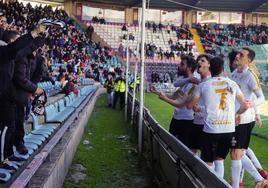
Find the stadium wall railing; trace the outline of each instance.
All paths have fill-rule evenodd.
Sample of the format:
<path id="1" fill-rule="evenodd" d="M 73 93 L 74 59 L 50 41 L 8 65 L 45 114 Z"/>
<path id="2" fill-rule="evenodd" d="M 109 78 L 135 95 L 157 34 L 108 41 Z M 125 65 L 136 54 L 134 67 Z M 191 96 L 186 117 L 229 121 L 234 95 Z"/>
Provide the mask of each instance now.
<path id="1" fill-rule="evenodd" d="M 161 126 L 153 117 L 148 109 L 144 108 L 144 113 L 142 129 L 142 156 L 145 160 L 151 171 L 151 173 L 154 177 L 155 181 L 159 187 L 186 188 L 199 188 L 203 187 L 210 188 L 225 188 L 230 186 L 225 180 L 218 177 L 212 172 L 208 169 L 206 164 L 202 160 L 196 156 L 192 154 L 190 150 Z M 136 99 L 135 103 L 133 123 L 133 128 L 138 135 L 139 104 L 139 103 Z M 132 95 L 128 94 L 128 112 L 129 116 L 128 119 L 130 119 L 131 110 L 132 102 Z"/>

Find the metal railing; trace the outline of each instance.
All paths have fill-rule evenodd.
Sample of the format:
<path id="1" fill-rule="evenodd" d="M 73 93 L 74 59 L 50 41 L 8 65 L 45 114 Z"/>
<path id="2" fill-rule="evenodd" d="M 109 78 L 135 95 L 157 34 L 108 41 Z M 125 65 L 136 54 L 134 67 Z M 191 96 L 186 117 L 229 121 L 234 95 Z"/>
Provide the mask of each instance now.
<path id="1" fill-rule="evenodd" d="M 193 155 L 189 149 L 167 131 L 153 118 L 148 109 L 144 108 L 144 112 L 142 134 L 142 155 L 145 159 L 148 164 L 155 179 L 159 187 L 186 188 L 193 188 L 191 187 L 199 188 L 203 187 L 214 188 L 225 188 L 230 186 L 225 180 L 218 177 L 208 169 L 205 163 L 200 159 L 197 156 Z M 135 103 L 133 123 L 134 130 L 138 131 L 139 107 L 139 103 L 136 99 Z M 128 102 L 128 114 L 131 114 L 132 97 L 129 93 Z"/>

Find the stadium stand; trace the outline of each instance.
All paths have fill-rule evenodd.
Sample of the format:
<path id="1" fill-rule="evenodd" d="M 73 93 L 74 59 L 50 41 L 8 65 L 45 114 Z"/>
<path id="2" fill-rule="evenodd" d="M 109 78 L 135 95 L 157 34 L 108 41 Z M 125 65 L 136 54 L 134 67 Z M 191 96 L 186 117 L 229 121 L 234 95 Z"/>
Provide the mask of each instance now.
<path id="1" fill-rule="evenodd" d="M 266 68 L 268 51 L 267 50 L 267 30 L 266 26 L 260 25 L 253 25 L 243 26 L 240 24 L 228 24 L 230 25 L 222 24 L 206 24 L 202 25 L 198 24 L 193 24 L 193 27 L 197 29 L 201 42 L 206 53 L 214 55 L 222 55 L 227 54 L 234 48 L 239 49 L 248 46 L 256 52 L 256 56 L 254 61 L 256 64 L 259 71 L 260 69 L 260 80 L 265 81 L 267 73 Z M 229 70 L 228 66 L 226 66 L 226 70 Z M 226 65 L 228 62 L 226 59 Z"/>
<path id="2" fill-rule="evenodd" d="M 124 62 L 126 43 L 130 48 L 131 54 L 138 55 L 137 48 L 139 36 L 137 25 L 129 25 L 122 23 L 105 22 L 105 19 L 96 17 L 91 21 L 86 23 L 93 26 L 96 34 L 110 46 L 103 46 L 98 42 L 92 41 L 84 30 L 78 25 L 62 10 L 53 10 L 51 6 L 33 7 L 29 4 L 24 7 L 22 3 L 14 2 L 4 3 L 0 1 L 0 18 L 7 21 L 5 27 L 1 25 L 0 35 L 7 30 L 16 30 L 22 35 L 32 30 L 34 26 L 41 23 L 47 27 L 47 31 L 41 36 L 44 44 L 36 51 L 36 56 L 27 57 L 29 61 L 32 58 L 36 67 L 38 57 L 43 57 L 41 78 L 35 83 L 36 88 L 46 93 L 48 101 L 44 107 L 44 115 L 36 114 L 29 104 L 22 106 L 27 108 L 24 126 L 26 132 L 23 138 L 27 153 L 23 154 L 14 146 L 14 155 L 1 159 L 0 172 L 0 179 L 4 186 L 13 188 L 29 186 L 30 180 L 38 170 L 45 160 L 49 160 L 51 152 L 71 125 L 81 116 L 85 107 L 90 104 L 92 98 L 101 87 L 98 83 L 103 84 L 111 72 L 115 78 L 125 74 L 129 75 L 128 83 L 133 83 L 134 78 L 131 72 L 125 73 L 122 57 Z M 268 51 L 266 27 L 250 25 L 246 27 L 239 25 L 226 25 L 214 24 L 202 26 L 198 24 L 194 26 L 198 32 L 189 29 L 187 23 L 180 26 L 158 24 L 146 22 L 146 69 L 145 73 L 147 82 L 153 83 L 156 89 L 166 92 L 173 92 L 175 88 L 172 83 L 177 76 L 177 67 L 181 60 L 180 57 L 185 54 L 196 57 L 202 50 L 199 43 L 201 42 L 206 53 L 215 55 L 226 54 L 234 47 L 239 49 L 243 46 L 249 46 L 257 52 L 255 61 L 260 72 L 260 79 L 268 85 L 268 72 L 267 59 Z M 143 140 L 145 151 L 150 154 L 146 158 L 162 181 L 161 187 L 229 187 L 228 183 L 216 176 L 213 172 L 209 171 L 205 163 L 195 156 L 178 140 L 161 127 L 151 115 L 148 109 L 144 109 L 143 130 Z M 135 102 L 135 124 L 137 125 L 139 102 Z M 33 77 L 32 67 L 26 67 L 29 80 Z M 29 93 L 28 101 L 32 98 L 39 97 L 36 92 Z M 130 58 L 130 63 L 133 67 L 137 61 L 135 57 Z M 131 95 L 129 95 L 128 112 L 131 113 Z M 41 70 L 40 66 L 35 69 Z"/>
<path id="3" fill-rule="evenodd" d="M 163 26 L 162 30 L 158 30 L 155 33 L 152 28 L 147 27 L 146 31 L 146 35 L 147 51 L 146 49 L 147 58 L 154 59 L 156 56 L 156 59 L 163 59 L 164 53 L 168 52 L 169 53 L 172 51 L 175 55 L 175 59 L 177 59 L 177 54 L 188 53 L 192 52 L 194 55 L 196 52 L 196 48 L 193 41 L 191 36 L 187 36 L 191 33 L 183 27 L 178 27 L 172 26 L 172 30 L 168 30 L 168 26 Z M 101 24 L 91 23 L 94 27 L 97 34 L 107 42 L 114 50 L 118 50 L 121 43 L 125 48 L 127 41 L 127 34 L 133 35 L 134 39 L 128 41 L 129 48 L 136 54 L 137 47 L 139 35 L 138 37 L 138 30 L 136 25 L 132 25 L 127 27 L 127 31 L 123 31 L 121 27 L 125 24 L 111 23 Z M 168 55 L 165 57 L 169 59 Z M 186 30 L 186 32 L 183 31 Z"/>
<path id="4" fill-rule="evenodd" d="M 33 8 L 29 3 L 26 7 L 16 1 L 6 4 L 2 2 L 0 4 L 2 14 L 1 18 L 5 17 L 15 19 L 11 24 L 7 23 L 8 30 L 15 30 L 24 33 L 27 29 L 32 28 L 41 18 L 45 18 L 46 22 L 46 26 L 50 27 L 47 36 L 44 37 L 45 45 L 38 49 L 37 53 L 45 59 L 44 69 L 40 76 L 42 81 L 37 84 L 37 87 L 42 89 L 48 95 L 48 105 L 44 107 L 44 115 L 37 115 L 30 111 L 30 119 L 24 124 L 25 128 L 24 145 L 29 152 L 26 154 L 21 154 L 14 148 L 14 156 L 1 162 L 7 166 L 0 166 L 1 181 L 5 182 L 8 187 L 12 182 L 36 156 L 57 131 L 68 121 L 73 122 L 69 119 L 75 114 L 75 118 L 81 110 L 80 105 L 88 101 L 97 88 L 94 80 L 100 81 L 105 79 L 106 75 L 111 68 L 115 69 L 120 73 L 121 64 L 117 58 L 106 53 L 108 49 L 100 46 L 100 45 L 86 39 L 84 32 L 76 29 L 74 24 L 64 11 L 59 10 L 53 11 L 50 6 L 40 7 Z M 23 10 L 23 14 L 28 14 L 28 19 L 23 19 L 23 15 L 19 18 L 16 14 L 19 10 Z M 51 20 L 55 20 L 56 17 L 58 23 L 60 19 L 62 24 L 60 27 L 55 27 Z M 71 53 L 66 53 L 67 48 Z"/>

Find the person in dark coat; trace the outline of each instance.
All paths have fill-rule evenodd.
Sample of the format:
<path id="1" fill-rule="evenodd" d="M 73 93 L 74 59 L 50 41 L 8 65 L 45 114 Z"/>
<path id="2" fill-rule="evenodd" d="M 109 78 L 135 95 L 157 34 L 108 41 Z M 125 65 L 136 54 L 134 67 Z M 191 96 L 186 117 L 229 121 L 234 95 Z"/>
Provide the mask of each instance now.
<path id="1" fill-rule="evenodd" d="M 108 73 L 108 77 L 105 82 L 104 85 L 104 86 L 107 90 L 107 95 L 108 107 L 112 107 L 113 103 L 114 86 L 115 84 L 113 78 L 112 73 Z"/>
<path id="2" fill-rule="evenodd" d="M 88 28 L 87 27 L 87 31 L 86 31 L 88 36 L 91 42 L 92 40 L 92 36 L 94 32 L 94 27 L 90 24 Z"/>
<path id="3" fill-rule="evenodd" d="M 122 110 L 124 106 L 124 102 L 126 85 L 125 83 L 126 83 L 125 77 L 126 76 L 123 75 L 119 76 L 119 77 L 115 79 L 115 87 L 114 92 L 115 90 L 113 101 L 113 107 L 115 110 L 118 98 L 120 98 L 120 109 Z"/>
<path id="4" fill-rule="evenodd" d="M 0 163 L 1 161 L 0 167 L 4 168 L 8 166 L 10 167 L 5 159 L 12 157 L 13 152 L 11 142 L 10 144 L 10 139 L 13 133 L 15 124 L 15 103 L 12 97 L 15 93 L 14 88 L 12 83 L 13 71 L 12 66 L 7 69 L 3 66 L 1 72 L 6 72 L 6 74 L 1 74 L 0 81 L 0 129 L 1 135 L 0 143 L 1 141 L 0 148 L 1 154 Z M 22 49 L 35 39 L 38 35 L 38 34 L 45 31 L 45 26 L 39 26 L 33 31 L 27 34 L 22 36 L 16 40 L 12 39 L 6 42 L 9 43 L 4 46 L 0 46 L 0 66 L 9 64 L 13 63 L 18 51 Z M 3 139 L 4 143 L 1 143 Z"/>
<path id="5" fill-rule="evenodd" d="M 121 29 L 123 31 L 128 31 L 126 24 L 124 24 Z"/>
<path id="6" fill-rule="evenodd" d="M 16 88 L 16 112 L 15 127 L 13 139 L 13 143 L 17 150 L 20 154 L 24 155 L 28 153 L 28 151 L 24 144 L 23 138 L 25 134 L 24 129 L 24 122 L 26 114 L 25 108 L 29 109 L 31 105 L 30 98 L 35 95 L 40 95 L 44 92 L 42 88 L 38 88 L 37 83 L 41 80 L 42 76 L 42 67 L 37 63 L 37 59 L 35 55 L 36 54 L 35 50 L 43 44 L 43 43 L 38 40 L 38 37 L 34 42 L 22 50 L 18 52 L 18 54 L 15 60 L 15 65 L 13 81 Z"/>

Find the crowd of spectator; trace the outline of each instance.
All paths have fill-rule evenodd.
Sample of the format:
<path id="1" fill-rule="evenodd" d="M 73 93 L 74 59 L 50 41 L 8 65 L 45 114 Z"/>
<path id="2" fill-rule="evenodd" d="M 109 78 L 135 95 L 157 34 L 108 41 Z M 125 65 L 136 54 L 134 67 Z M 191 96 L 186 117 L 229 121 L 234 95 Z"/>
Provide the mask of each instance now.
<path id="1" fill-rule="evenodd" d="M 203 45 L 206 52 L 215 55 L 217 46 L 227 46 L 231 47 L 244 46 L 248 46 L 254 44 L 265 44 L 268 42 L 267 39 L 268 29 L 266 26 L 262 25 L 252 25 L 244 26 L 240 24 L 231 24 L 227 25 L 219 24 L 208 24 L 200 25 L 202 24 L 197 24 L 193 26 L 195 26 L 201 38 L 201 41 Z"/>
<path id="2" fill-rule="evenodd" d="M 92 19 L 92 22 L 95 23 L 105 24 L 106 22 L 107 21 L 103 18 L 100 18 L 96 16 L 95 15 Z"/>
<path id="3" fill-rule="evenodd" d="M 153 71 L 151 74 L 151 82 L 154 83 L 173 83 L 174 80 L 176 76 L 176 73 L 172 72 L 168 72 L 164 73 L 164 74 Z"/>
<path id="4" fill-rule="evenodd" d="M 148 30 L 152 30 L 154 32 L 152 33 L 162 32 L 164 28 L 169 35 L 172 32 L 170 31 L 176 32 L 176 35 L 178 39 L 186 39 L 191 40 L 193 36 L 192 35 L 187 24 L 181 24 L 180 26 L 170 25 L 171 24 L 164 25 L 160 22 L 161 23 L 157 24 L 154 22 L 146 22 L 146 24 L 145 25 Z"/>
<path id="5" fill-rule="evenodd" d="M 178 41 L 174 41 L 170 38 L 168 41 L 169 47 L 170 45 L 170 50 L 164 51 L 163 51 L 161 47 L 157 47 L 153 42 L 149 44 L 146 45 L 146 54 L 147 58 L 152 59 L 157 55 L 161 60 L 166 59 L 175 59 L 176 55 L 178 57 L 185 54 L 192 53 L 193 45 L 192 43 L 187 44 L 189 43 L 187 41 L 183 44 L 180 43 L 179 40 L 192 40 L 192 35 L 187 24 L 182 24 L 181 26 L 177 26 L 168 24 L 169 25 L 164 25 L 160 22 L 158 25 L 153 22 L 147 22 L 146 24 L 146 28 L 148 29 L 152 29 L 153 33 L 162 32 L 164 28 L 166 30 L 169 35 L 171 31 L 176 32 L 177 40 Z"/>
<path id="6" fill-rule="evenodd" d="M 0 99 L 1 104 L 0 109 L 0 130 L 1 142 L 0 147 L 1 155 L 0 168 L 5 168 L 11 170 L 16 170 L 8 161 L 24 160 L 15 156 L 13 152 L 13 146 L 15 146 L 18 153 L 24 156 L 28 151 L 24 144 L 24 122 L 28 119 L 32 101 L 37 97 L 43 94 L 44 90 L 38 86 L 38 82 L 49 81 L 53 84 L 57 83 L 61 85 L 62 91 L 66 94 L 73 92 L 78 95 L 78 79 L 81 77 L 87 77 L 99 81 L 103 80 L 108 76 L 108 72 L 121 75 L 122 71 L 119 67 L 113 67 L 105 66 L 112 57 L 113 53 L 111 49 L 107 47 L 103 47 L 98 43 L 93 42 L 91 39 L 92 30 L 85 32 L 76 29 L 75 24 L 63 10 L 56 9 L 53 12 L 52 7 L 48 6 L 43 7 L 39 6 L 33 7 L 29 4 L 24 7 L 22 3 L 16 2 L 0 3 L 0 56 L 1 60 L 0 69 L 1 76 Z M 53 65 L 60 65 L 57 70 Z M 99 22 L 104 22 L 100 18 Z"/>
<path id="7" fill-rule="evenodd" d="M 181 26 L 177 26 L 168 24 L 169 25 L 164 25 L 161 23 L 157 24 L 154 22 L 146 22 L 146 27 L 148 30 L 152 29 L 153 33 L 158 33 L 159 31 L 159 34 L 165 30 L 169 35 L 171 32 L 176 32 L 177 39 L 178 40 L 174 41 L 170 38 L 167 42 L 171 49 L 165 50 L 160 46 L 157 46 L 153 41 L 151 42 L 146 44 L 145 48 L 146 54 L 145 52 L 147 60 L 148 59 L 152 59 L 157 58 L 162 60 L 165 59 L 170 60 L 174 60 L 182 55 L 189 54 L 193 55 L 193 49 L 194 43 L 188 42 L 186 41 L 191 39 L 192 41 L 193 37 L 191 33 L 187 24 L 182 24 Z M 120 39 L 136 41 L 134 36 L 133 33 L 129 33 L 129 34 L 124 33 Z M 121 57 L 125 57 L 126 52 L 122 44 L 120 44 L 118 49 L 118 53 Z M 124 24 L 121 29 L 122 31 L 127 32 L 128 28 L 127 24 Z M 185 40 L 186 42 L 185 43 L 181 43 L 180 40 Z M 159 36 L 155 36 L 159 38 L 161 37 Z"/>

